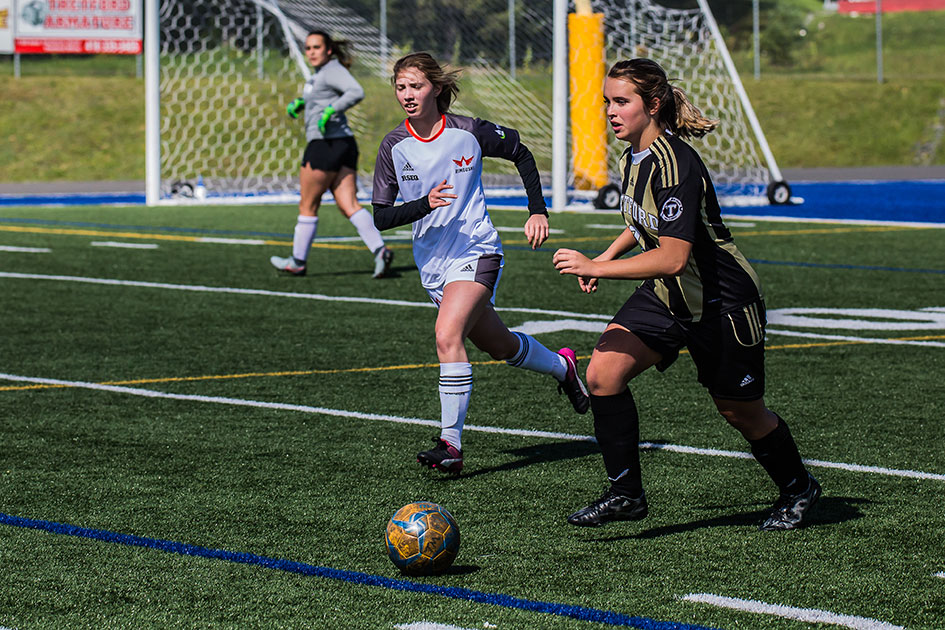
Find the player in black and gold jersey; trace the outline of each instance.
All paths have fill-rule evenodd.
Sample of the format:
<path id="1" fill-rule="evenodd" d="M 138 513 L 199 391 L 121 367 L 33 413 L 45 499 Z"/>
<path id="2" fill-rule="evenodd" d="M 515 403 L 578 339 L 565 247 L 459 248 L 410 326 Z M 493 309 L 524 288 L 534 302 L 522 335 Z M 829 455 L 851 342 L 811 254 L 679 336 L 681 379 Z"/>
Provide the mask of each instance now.
<path id="1" fill-rule="evenodd" d="M 602 254 L 592 260 L 572 249 L 559 249 L 552 258 L 559 273 L 576 275 L 583 292 L 595 292 L 600 278 L 643 280 L 612 320 L 596 345 L 586 373 L 597 438 L 611 486 L 601 498 L 567 518 L 572 525 L 595 526 L 614 520 L 636 520 L 647 516 L 648 507 L 640 478 L 638 413 L 627 383 L 652 365 L 663 372 L 686 347 L 698 369 L 698 381 L 707 388 L 720 414 L 748 440 L 753 454 L 779 488 L 780 496 L 760 528 L 767 531 L 794 529 L 801 525 L 821 493 L 820 484 L 807 472 L 786 423 L 764 404 L 764 346 L 765 308 L 759 279 L 724 224 L 711 177 L 698 154 L 683 138 L 704 136 L 718 124 L 704 116 L 680 89 L 671 85 L 662 67 L 649 59 L 635 59 L 614 64 L 603 87 L 608 119 L 617 138 L 630 143 L 619 164 L 624 177 L 621 210 L 627 227 Z M 639 244 L 643 252 L 630 258 L 620 258 Z"/>

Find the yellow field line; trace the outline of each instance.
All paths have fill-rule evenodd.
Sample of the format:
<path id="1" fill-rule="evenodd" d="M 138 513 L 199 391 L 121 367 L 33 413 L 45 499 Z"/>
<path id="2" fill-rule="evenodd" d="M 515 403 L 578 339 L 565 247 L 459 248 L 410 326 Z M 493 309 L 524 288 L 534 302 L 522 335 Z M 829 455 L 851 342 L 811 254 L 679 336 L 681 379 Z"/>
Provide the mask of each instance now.
<path id="1" fill-rule="evenodd" d="M 185 242 L 205 242 L 209 239 L 226 237 L 222 237 L 132 232 L 122 232 L 73 228 L 48 228 L 0 225 L 0 231 L 25 233 L 103 237 Z M 737 236 L 781 236 L 848 233 L 853 232 L 879 232 L 924 229 L 920 227 L 896 226 L 853 226 L 833 228 L 816 228 L 796 230 L 769 230 L 737 232 Z M 613 239 L 613 234 L 604 235 L 568 237 L 560 238 L 560 242 L 572 243 L 609 241 Z M 363 249 L 360 244 L 346 244 L 315 242 L 312 247 L 328 249 L 355 250 Z M 287 240 L 255 239 L 245 239 L 257 241 L 262 245 L 289 246 L 293 243 Z M 505 239 L 506 245 L 529 245 L 528 241 L 524 239 L 519 240 Z M 615 233 L 620 229 L 618 224 L 615 228 Z M 392 247 L 408 247 L 396 244 Z"/>
<path id="2" fill-rule="evenodd" d="M 223 375 L 211 375 L 187 377 L 171 377 L 101 382 L 97 385 L 124 386 L 163 383 L 173 383 L 270 377 L 326 375 L 350 373 L 364 373 L 431 368 L 439 367 L 439 363 L 425 363 L 355 368 L 287 371 L 271 372 L 257 372 Z M 819 342 L 766 346 L 766 351 L 869 344 L 871 340 L 839 340 L 841 341 Z M 68 385 L 56 385 L 37 384 L 21 386 L 0 386 L 0 391 L 15 391 L 72 388 Z M 945 339 L 945 335 L 928 335 L 922 336 L 894 338 L 895 341 L 920 341 Z M 471 365 L 500 365 L 505 361 L 473 361 Z M 576 357 L 580 360 L 587 360 L 592 355 L 583 355 Z M 688 351 L 684 349 L 680 352 L 685 355 Z"/>

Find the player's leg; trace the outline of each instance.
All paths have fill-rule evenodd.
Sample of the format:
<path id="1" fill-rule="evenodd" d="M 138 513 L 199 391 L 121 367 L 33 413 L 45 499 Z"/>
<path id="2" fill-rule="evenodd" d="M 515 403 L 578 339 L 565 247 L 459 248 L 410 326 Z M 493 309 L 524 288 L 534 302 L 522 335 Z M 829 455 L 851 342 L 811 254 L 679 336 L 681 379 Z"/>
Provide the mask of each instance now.
<path id="1" fill-rule="evenodd" d="M 590 393 L 590 405 L 594 418 L 595 436 L 600 447 L 610 486 L 599 499 L 568 517 L 569 524 L 581 526 L 597 526 L 613 520 L 636 520 L 644 518 L 649 511 L 643 489 L 639 455 L 639 418 L 636 406 L 627 382 L 662 359 L 662 355 L 648 346 L 636 335 L 619 324 L 611 323 L 601 336 L 593 352 L 587 371 L 587 380 Z"/>
<path id="2" fill-rule="evenodd" d="M 469 334 L 469 339 L 481 350 L 488 353 L 493 359 L 506 361 L 511 366 L 553 376 L 557 380 L 559 392 L 565 392 L 577 413 L 586 413 L 589 403 L 586 389 L 578 373 L 576 356 L 570 348 L 563 348 L 557 352 L 553 352 L 531 336 L 523 333 L 510 331 L 490 304 L 482 314 Z"/>
<path id="3" fill-rule="evenodd" d="M 299 211 L 293 237 L 293 246 L 292 255 L 288 257 L 271 256 L 270 263 L 278 269 L 296 275 L 305 275 L 307 268 L 307 260 L 311 245 L 317 233 L 318 221 L 318 212 L 322 197 L 335 177 L 335 173 L 314 168 L 308 162 L 300 168 L 300 196 Z"/>
<path id="4" fill-rule="evenodd" d="M 821 496 L 821 486 L 805 467 L 794 439 L 787 425 L 781 417 L 766 407 L 763 400 L 741 401 L 713 397 L 716 407 L 724 418 L 745 437 L 749 444 L 753 455 L 779 489 L 779 497 L 767 517 L 760 526 L 761 530 L 770 531 L 796 529 L 802 525 L 811 509 Z"/>
<path id="5" fill-rule="evenodd" d="M 709 391 L 718 410 L 730 425 L 740 432 L 751 446 L 751 452 L 779 489 L 779 498 L 761 526 L 763 530 L 795 529 L 801 525 L 821 494 L 820 485 L 807 471 L 787 424 L 775 413 L 767 408 L 763 399 L 765 384 L 764 355 L 764 305 L 760 301 L 739 311 L 692 326 L 693 337 L 689 343 L 690 353 L 698 368 L 699 380 Z"/>
<path id="6" fill-rule="evenodd" d="M 332 185 L 331 190 L 338 208 L 349 220 L 353 224 L 362 240 L 375 257 L 374 278 L 381 278 L 388 275 L 393 258 L 393 251 L 387 247 L 380 233 L 375 226 L 373 218 L 370 212 L 362 207 L 357 199 L 357 189 L 356 170 L 350 166 L 342 166 L 336 175 Z"/>
<path id="7" fill-rule="evenodd" d="M 491 289 L 474 281 L 454 281 L 445 285 L 441 295 L 433 298 L 439 305 L 435 329 L 436 348 L 440 364 L 439 392 L 441 404 L 441 435 L 434 439 L 434 448 L 417 454 L 418 462 L 432 468 L 450 473 L 459 473 L 463 468 L 462 433 L 471 395 L 472 385 L 472 371 L 465 348 L 464 341 L 491 298 Z"/>

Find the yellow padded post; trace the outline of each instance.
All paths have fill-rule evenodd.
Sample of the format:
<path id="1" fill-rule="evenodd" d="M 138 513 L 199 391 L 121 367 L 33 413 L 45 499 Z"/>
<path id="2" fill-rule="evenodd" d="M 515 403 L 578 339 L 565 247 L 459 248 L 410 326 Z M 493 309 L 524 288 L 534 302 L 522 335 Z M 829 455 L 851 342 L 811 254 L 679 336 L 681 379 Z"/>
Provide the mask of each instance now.
<path id="1" fill-rule="evenodd" d="M 602 93 L 605 71 L 603 14 L 591 12 L 589 0 L 577 0 L 576 12 L 568 15 L 569 44 L 570 116 L 575 186 L 579 189 L 600 189 L 609 182 L 607 163 L 607 125 Z"/>

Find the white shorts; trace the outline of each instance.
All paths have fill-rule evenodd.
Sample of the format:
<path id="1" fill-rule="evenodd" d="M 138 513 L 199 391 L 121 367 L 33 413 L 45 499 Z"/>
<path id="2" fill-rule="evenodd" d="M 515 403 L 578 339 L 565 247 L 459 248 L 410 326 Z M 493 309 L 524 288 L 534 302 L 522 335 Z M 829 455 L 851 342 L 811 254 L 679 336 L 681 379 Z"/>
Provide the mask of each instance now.
<path id="1" fill-rule="evenodd" d="M 491 254 L 476 258 L 458 261 L 451 265 L 443 276 L 443 281 L 438 287 L 426 289 L 432 301 L 438 308 L 442 301 L 444 288 L 447 284 L 457 281 L 469 281 L 478 282 L 493 291 L 489 302 L 494 305 L 496 293 L 503 267 L 503 257 L 498 254 Z"/>

